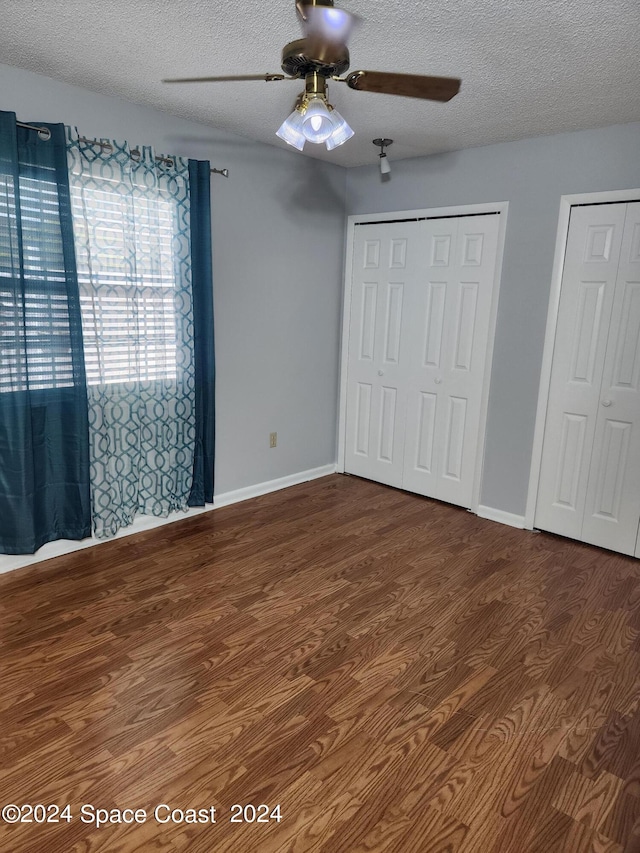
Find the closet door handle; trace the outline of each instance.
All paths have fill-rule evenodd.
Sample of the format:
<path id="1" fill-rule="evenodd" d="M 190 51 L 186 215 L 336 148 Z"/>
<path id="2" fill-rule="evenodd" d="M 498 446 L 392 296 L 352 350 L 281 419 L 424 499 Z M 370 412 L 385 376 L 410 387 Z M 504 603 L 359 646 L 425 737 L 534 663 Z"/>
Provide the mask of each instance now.
<path id="1" fill-rule="evenodd" d="M 434 381 L 435 384 L 441 384 L 442 380 L 441 378 L 435 378 Z"/>
<path id="2" fill-rule="evenodd" d="M 612 404 L 612 400 L 608 399 L 607 400 L 603 400 L 601 404 L 605 407 L 610 407 Z"/>
<path id="3" fill-rule="evenodd" d="M 378 376 L 383 376 L 384 374 L 385 373 L 381 370 L 378 370 Z"/>

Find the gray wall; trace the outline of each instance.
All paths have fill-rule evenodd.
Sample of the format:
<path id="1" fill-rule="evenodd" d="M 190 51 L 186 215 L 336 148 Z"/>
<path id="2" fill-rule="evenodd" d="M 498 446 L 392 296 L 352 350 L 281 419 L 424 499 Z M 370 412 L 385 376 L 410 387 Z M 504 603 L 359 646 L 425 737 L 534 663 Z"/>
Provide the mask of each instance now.
<path id="1" fill-rule="evenodd" d="M 508 200 L 509 204 L 505 249 L 490 392 L 481 504 L 521 515 L 525 510 L 540 373 L 560 199 L 560 195 L 640 187 L 640 124 L 636 123 L 494 145 L 424 158 L 393 162 L 393 148 L 388 149 L 392 167 L 391 181 L 382 183 L 377 166 L 350 169 L 347 176 L 347 205 L 349 214 L 382 212 Z"/>
<path id="2" fill-rule="evenodd" d="M 16 111 L 20 120 L 64 121 L 91 137 L 113 137 L 155 146 L 159 152 L 210 159 L 213 166 L 230 168 L 231 178 L 212 177 L 217 388 L 217 494 L 334 462 L 345 204 L 348 213 L 369 213 L 494 201 L 510 201 L 490 394 L 482 504 L 518 514 L 524 514 L 552 264 L 560 199 L 562 194 L 640 187 L 640 124 L 632 124 L 490 146 L 425 158 L 392 162 L 392 180 L 382 183 L 376 166 L 346 170 L 119 100 L 0 64 L 0 109 Z M 269 450 L 267 434 L 277 430 L 279 447 Z"/>
<path id="3" fill-rule="evenodd" d="M 216 490 L 218 494 L 335 462 L 340 314 L 342 300 L 345 170 L 289 151 L 257 143 L 121 100 L 100 95 L 22 70 L 0 65 L 0 109 L 15 111 L 19 120 L 63 122 L 77 127 L 83 136 L 121 139 L 156 146 L 156 151 L 210 160 L 213 166 L 230 168 L 230 179 L 212 175 L 214 289 L 217 377 L 217 435 Z M 278 448 L 269 450 L 269 432 L 278 432 Z"/>

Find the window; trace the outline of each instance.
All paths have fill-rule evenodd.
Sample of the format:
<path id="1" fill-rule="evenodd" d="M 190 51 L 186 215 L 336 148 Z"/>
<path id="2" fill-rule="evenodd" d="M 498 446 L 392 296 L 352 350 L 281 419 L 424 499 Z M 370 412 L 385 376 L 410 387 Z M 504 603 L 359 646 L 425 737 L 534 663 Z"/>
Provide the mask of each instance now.
<path id="1" fill-rule="evenodd" d="M 0 393 L 70 386 L 74 385 L 62 239 L 60 229 L 57 186 L 53 177 L 42 167 L 38 177 L 19 177 L 19 198 L 22 226 L 21 235 L 17 226 L 15 181 L 11 174 L 0 174 Z M 21 280 L 21 259 L 25 277 Z"/>
<path id="2" fill-rule="evenodd" d="M 108 180 L 93 179 L 90 186 L 75 180 L 71 175 L 71 188 L 87 379 L 89 385 L 176 379 L 176 274 L 174 252 L 177 213 L 172 198 L 157 188 L 134 187 L 128 191 Z"/>
<path id="3" fill-rule="evenodd" d="M 143 185 L 134 174 L 131 186 L 104 177 L 69 174 L 87 385 L 94 385 L 176 379 L 181 337 L 176 308 L 185 297 L 176 292 L 184 273 L 184 233 L 179 239 L 179 204 L 165 187 Z M 0 393 L 73 386 L 74 379 L 64 258 L 59 215 L 58 192 L 54 176 L 44 167 L 29 166 L 30 177 L 21 177 L 17 202 L 13 175 L 0 167 Z M 22 230 L 19 234 L 16 204 L 20 205 Z"/>

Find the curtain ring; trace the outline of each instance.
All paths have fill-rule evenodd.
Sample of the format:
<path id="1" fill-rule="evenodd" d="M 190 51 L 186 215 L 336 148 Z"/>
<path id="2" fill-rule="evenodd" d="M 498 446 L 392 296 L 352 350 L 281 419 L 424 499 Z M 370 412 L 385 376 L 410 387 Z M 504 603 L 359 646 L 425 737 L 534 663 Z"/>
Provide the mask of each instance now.
<path id="1" fill-rule="evenodd" d="M 45 127 L 38 128 L 38 137 L 44 141 L 47 141 L 51 139 L 51 132 L 49 128 Z"/>

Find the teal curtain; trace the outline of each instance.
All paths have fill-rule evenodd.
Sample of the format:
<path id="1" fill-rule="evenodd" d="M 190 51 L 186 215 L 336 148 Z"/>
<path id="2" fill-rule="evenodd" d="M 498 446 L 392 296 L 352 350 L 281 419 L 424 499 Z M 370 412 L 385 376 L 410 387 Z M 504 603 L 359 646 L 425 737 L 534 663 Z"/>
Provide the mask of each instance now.
<path id="1" fill-rule="evenodd" d="M 158 158 L 151 148 L 111 140 L 103 145 L 88 143 L 70 130 L 68 136 L 69 168 L 88 385 L 92 516 L 94 535 L 107 538 L 132 522 L 138 513 L 160 516 L 188 508 L 192 488 L 196 437 L 196 405 L 190 232 L 191 222 L 188 161 L 173 156 Z"/>
<path id="2" fill-rule="evenodd" d="M 214 475 L 215 415 L 214 319 L 213 310 L 211 224 L 210 179 L 210 162 L 189 160 L 189 168 L 192 282 L 194 314 L 195 404 L 195 441 L 193 475 L 193 482 L 189 499 L 189 506 L 202 506 L 213 501 Z"/>
<path id="3" fill-rule="evenodd" d="M 37 124 L 50 130 L 50 139 L 41 139 L 38 132 L 17 126 L 15 113 L 0 112 L 0 552 L 8 554 L 33 553 L 46 542 L 59 538 L 80 539 L 90 536 L 90 509 L 87 406 L 82 334 L 66 156 L 64 126 Z"/>

